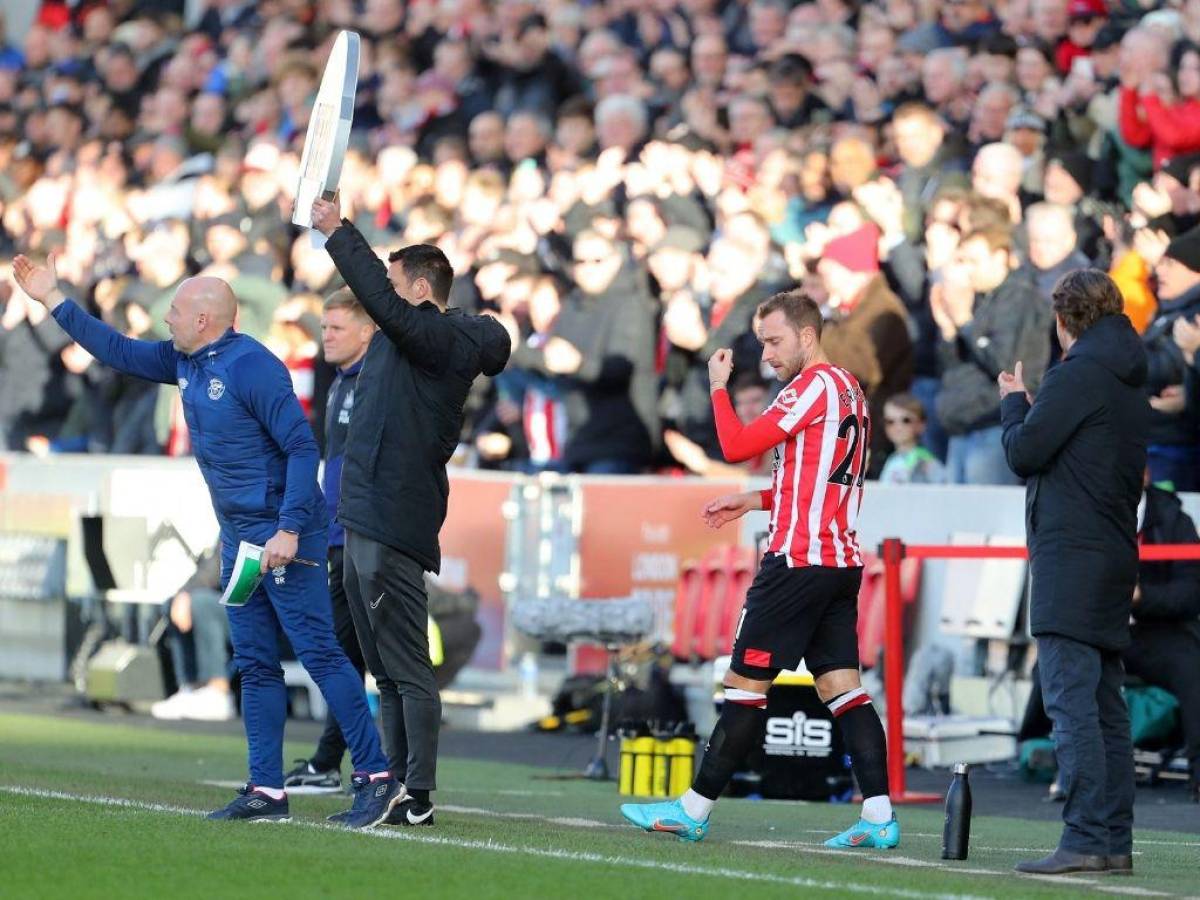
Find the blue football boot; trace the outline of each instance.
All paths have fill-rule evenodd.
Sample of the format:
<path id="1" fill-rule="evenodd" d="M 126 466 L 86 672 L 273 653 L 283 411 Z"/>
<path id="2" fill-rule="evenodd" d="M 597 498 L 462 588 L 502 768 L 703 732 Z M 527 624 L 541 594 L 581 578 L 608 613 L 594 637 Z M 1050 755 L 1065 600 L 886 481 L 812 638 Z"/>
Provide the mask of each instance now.
<path id="1" fill-rule="evenodd" d="M 624 804 L 619 808 L 623 817 L 633 824 L 649 832 L 661 832 L 674 834 L 681 840 L 696 842 L 700 841 L 707 835 L 709 828 L 709 820 L 697 821 L 688 816 L 680 801 L 677 799 L 672 801 L 636 804 Z"/>
<path id="2" fill-rule="evenodd" d="M 861 819 L 847 830 L 825 842 L 825 846 L 840 849 L 892 849 L 898 846 L 901 834 L 900 827 L 895 816 L 886 824 L 873 824 Z"/>

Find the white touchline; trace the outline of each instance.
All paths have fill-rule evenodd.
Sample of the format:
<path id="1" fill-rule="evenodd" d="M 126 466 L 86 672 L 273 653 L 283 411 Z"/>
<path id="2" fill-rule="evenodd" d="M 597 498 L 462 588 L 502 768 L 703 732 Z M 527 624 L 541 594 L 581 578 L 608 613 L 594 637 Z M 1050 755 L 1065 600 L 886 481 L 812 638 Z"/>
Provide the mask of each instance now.
<path id="1" fill-rule="evenodd" d="M 621 867 L 673 872 L 679 874 L 722 878 L 867 895 L 900 897 L 912 900 L 986 900 L 981 896 L 958 894 L 941 894 L 897 888 L 890 889 L 845 881 L 828 881 L 797 876 L 786 876 L 720 867 L 710 867 L 584 852 L 501 844 L 496 842 L 424 835 L 404 830 L 367 830 L 349 833 L 379 839 L 386 839 L 576 862 L 586 862 Z M 0 791 L 11 795 L 61 800 L 196 817 L 206 815 L 206 811 L 105 796 L 85 795 L 12 785 L 0 785 Z M 347 833 L 346 829 L 330 824 L 294 820 L 279 827 L 299 827 Z"/>
<path id="2" fill-rule="evenodd" d="M 373 837 L 507 853 L 653 869 L 665 869 L 683 874 L 706 875 L 822 889 L 839 889 L 854 893 L 917 898 L 943 898 L 947 900 L 981 900 L 968 895 L 955 894 L 941 895 L 898 889 L 889 890 L 868 885 L 754 873 L 738 870 L 685 865 L 581 852 L 505 845 L 492 842 L 430 836 L 398 831 L 371 831 L 356 832 Z M 114 797 L 73 794 L 59 791 L 0 784 L 0 792 L 21 796 L 56 799 L 198 817 L 206 815 L 207 811 Z M 574 817 L 548 817 L 531 813 L 502 812 L 481 808 L 439 804 L 438 810 L 487 817 L 541 821 L 552 824 L 584 828 L 623 828 L 614 824 Z M 946 866 L 938 862 L 880 853 L 870 855 L 870 861 L 904 867 L 936 869 L 950 873 L 997 876 L 1013 876 L 1012 871 Z M 1068 881 L 1052 876 L 1018 876 L 1054 884 L 1086 885 L 1099 892 L 1121 895 L 1152 897 L 1172 897 L 1177 895 L 1133 886 L 1112 885 L 1091 879 L 1072 876 Z M 848 852 L 802 842 L 735 840 L 728 843 L 757 848 L 797 850 L 815 855 L 846 856 Z M 345 832 L 344 828 L 330 824 L 292 819 L 291 825 Z M 1031 848 L 980 848 L 1008 852 L 1042 852 Z M 1137 841 L 1172 846 L 1194 846 L 1188 842 Z"/>
<path id="3" fill-rule="evenodd" d="M 913 868 L 932 868 L 954 873 L 1009 877 L 1015 876 L 1012 871 L 957 866 L 931 860 L 921 860 L 887 853 L 870 856 L 871 862 Z M 1023 878 L 1031 878 L 1056 884 L 1087 885 L 1095 890 L 1107 893 L 1141 896 L 1172 897 L 1176 895 L 1133 886 L 1113 885 L 1093 879 L 1074 876 L 1066 881 L 1057 876 L 1017 876 Z M 826 848 L 798 842 L 737 840 L 731 842 L 737 845 L 773 849 L 792 849 L 820 855 L 844 856 L 846 851 Z M 1021 848 L 990 848 L 1008 851 Z M 1044 850 L 1028 851 L 1030 852 L 1044 852 Z"/>

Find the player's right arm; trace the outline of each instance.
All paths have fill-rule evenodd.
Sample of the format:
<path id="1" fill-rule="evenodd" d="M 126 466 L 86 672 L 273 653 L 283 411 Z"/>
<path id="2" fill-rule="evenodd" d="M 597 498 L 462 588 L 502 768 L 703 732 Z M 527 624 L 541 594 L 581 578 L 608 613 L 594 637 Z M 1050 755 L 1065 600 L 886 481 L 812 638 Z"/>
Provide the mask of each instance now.
<path id="1" fill-rule="evenodd" d="M 13 271 L 19 286 L 31 297 L 44 305 L 61 328 L 94 357 L 103 363 L 123 373 L 159 383 L 172 384 L 176 382 L 176 364 L 180 355 L 170 341 L 150 342 L 133 339 L 119 333 L 103 322 L 87 313 L 65 296 L 59 287 L 55 269 L 55 254 L 51 252 L 47 266 L 37 266 L 24 255 L 14 258 Z"/>
<path id="2" fill-rule="evenodd" d="M 770 410 L 749 424 L 743 424 L 735 412 L 727 388 L 727 383 L 732 371 L 732 351 L 723 347 L 712 354 L 708 363 L 711 398 L 717 435 L 725 460 L 730 463 L 742 462 L 755 458 L 788 438 L 788 433 L 780 428 L 777 417 L 773 417 Z"/>

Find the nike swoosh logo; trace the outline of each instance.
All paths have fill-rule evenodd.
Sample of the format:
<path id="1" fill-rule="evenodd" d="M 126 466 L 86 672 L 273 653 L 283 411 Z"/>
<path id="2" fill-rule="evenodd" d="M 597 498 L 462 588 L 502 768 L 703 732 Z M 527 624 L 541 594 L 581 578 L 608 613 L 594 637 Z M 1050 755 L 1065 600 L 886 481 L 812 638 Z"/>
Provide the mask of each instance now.
<path id="1" fill-rule="evenodd" d="M 374 601 L 370 603 L 370 608 L 373 609 L 377 608 L 381 602 L 384 596 L 384 593 L 381 593 L 378 598 Z"/>
<path id="2" fill-rule="evenodd" d="M 863 833 L 855 834 L 848 839 L 850 844 L 856 846 L 861 844 L 870 837 L 869 833 L 865 832 Z"/>
<path id="3" fill-rule="evenodd" d="M 656 820 L 652 826 L 652 830 L 662 832 L 676 833 L 686 829 L 681 824 L 669 822 L 665 823 L 660 820 Z"/>
<path id="4" fill-rule="evenodd" d="M 432 808 L 419 815 L 414 815 L 413 810 L 408 810 L 406 814 L 409 823 L 415 825 L 421 824 L 429 818 L 432 814 L 433 811 Z"/>

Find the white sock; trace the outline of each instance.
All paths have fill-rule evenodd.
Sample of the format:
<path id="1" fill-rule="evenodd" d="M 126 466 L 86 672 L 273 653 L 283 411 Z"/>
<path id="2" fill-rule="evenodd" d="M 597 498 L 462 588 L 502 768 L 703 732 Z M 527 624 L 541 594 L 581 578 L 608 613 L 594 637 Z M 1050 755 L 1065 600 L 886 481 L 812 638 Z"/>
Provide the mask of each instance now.
<path id="1" fill-rule="evenodd" d="M 864 798 L 861 815 L 862 819 L 871 824 L 887 824 L 893 817 L 893 809 L 888 795 L 879 795 L 868 798 Z"/>
<path id="2" fill-rule="evenodd" d="M 255 786 L 255 791 L 263 794 L 274 800 L 282 800 L 285 796 L 285 791 L 282 789 L 278 789 L 260 786 Z"/>
<path id="3" fill-rule="evenodd" d="M 700 822 L 707 820 L 715 802 L 699 794 L 690 788 L 680 799 L 685 812 L 694 820 Z"/>

